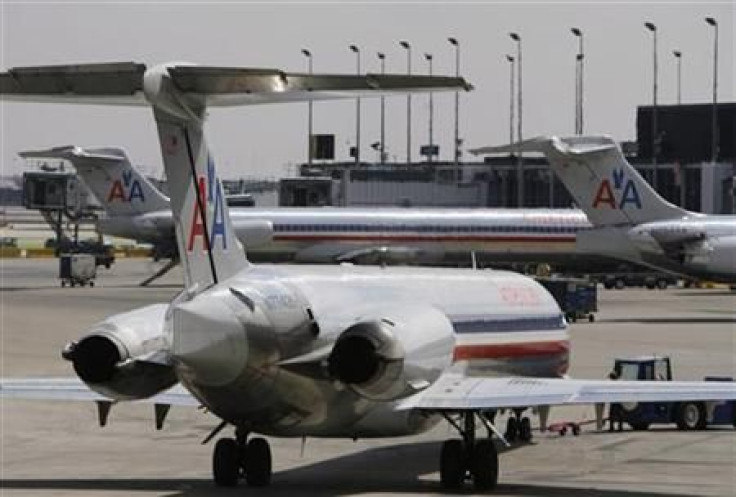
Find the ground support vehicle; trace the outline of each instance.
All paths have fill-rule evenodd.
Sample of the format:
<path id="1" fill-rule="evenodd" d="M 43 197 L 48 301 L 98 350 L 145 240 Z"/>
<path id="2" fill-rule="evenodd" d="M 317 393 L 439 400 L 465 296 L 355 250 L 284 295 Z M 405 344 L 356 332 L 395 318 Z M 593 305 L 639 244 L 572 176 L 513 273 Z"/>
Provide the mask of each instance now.
<path id="1" fill-rule="evenodd" d="M 597 291 L 596 284 L 584 278 L 539 277 L 535 279 L 549 291 L 565 314 L 567 320 L 574 323 L 578 319 L 587 318 L 591 323 L 596 319 L 593 313 L 597 311 Z"/>
<path id="2" fill-rule="evenodd" d="M 681 401 L 679 402 L 656 402 L 622 403 L 617 411 L 622 415 L 622 420 L 636 430 L 645 430 L 655 424 L 676 424 L 679 430 L 701 430 L 713 425 L 728 425 L 736 428 L 736 402 L 732 401 Z M 669 357 L 644 356 L 635 358 L 621 359 L 616 359 L 613 370 L 618 379 L 627 380 L 656 381 L 672 381 L 672 375 L 671 362 Z M 735 381 L 731 377 L 707 376 L 704 381 Z"/>

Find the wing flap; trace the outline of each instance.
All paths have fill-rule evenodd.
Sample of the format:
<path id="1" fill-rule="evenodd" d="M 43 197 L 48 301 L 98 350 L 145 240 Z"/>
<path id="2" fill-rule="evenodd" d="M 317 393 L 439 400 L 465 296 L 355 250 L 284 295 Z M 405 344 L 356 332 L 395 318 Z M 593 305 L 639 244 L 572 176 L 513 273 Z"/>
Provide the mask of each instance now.
<path id="1" fill-rule="evenodd" d="M 541 406 L 552 405 L 573 405 L 618 402 L 632 402 L 736 400 L 736 382 L 716 382 L 696 381 L 690 382 L 584 380 L 546 378 L 477 378 L 454 375 L 446 375 L 425 391 L 406 400 L 400 407 L 433 410 L 467 410 Z"/>

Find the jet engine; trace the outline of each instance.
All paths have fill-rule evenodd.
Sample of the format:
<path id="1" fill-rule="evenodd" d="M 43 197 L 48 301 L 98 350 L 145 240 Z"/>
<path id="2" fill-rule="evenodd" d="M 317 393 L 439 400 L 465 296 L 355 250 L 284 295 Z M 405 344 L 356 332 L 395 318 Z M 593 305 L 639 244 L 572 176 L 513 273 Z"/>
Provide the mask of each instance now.
<path id="1" fill-rule="evenodd" d="M 452 362 L 455 340 L 452 324 L 443 312 L 431 307 L 421 306 L 404 306 L 376 313 L 379 317 L 361 320 L 348 328 L 338 336 L 328 360 L 329 373 L 335 379 L 347 385 L 361 396 L 371 400 L 389 401 L 403 398 L 430 386 Z"/>
<path id="2" fill-rule="evenodd" d="M 165 363 L 162 351 L 166 350 L 164 332 L 165 314 L 168 305 L 156 304 L 113 316 L 98 324 L 86 335 L 78 341 L 67 344 L 62 353 L 63 357 L 72 362 L 76 375 L 93 390 L 107 397 L 117 400 L 130 400 L 150 397 L 174 385 L 177 381 L 172 367 Z"/>

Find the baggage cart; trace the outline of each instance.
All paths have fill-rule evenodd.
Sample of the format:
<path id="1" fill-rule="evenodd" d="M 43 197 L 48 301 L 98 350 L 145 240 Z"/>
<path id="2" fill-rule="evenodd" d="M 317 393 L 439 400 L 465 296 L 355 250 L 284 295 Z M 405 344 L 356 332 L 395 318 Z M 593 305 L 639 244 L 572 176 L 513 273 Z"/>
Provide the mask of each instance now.
<path id="1" fill-rule="evenodd" d="M 94 280 L 96 276 L 96 263 L 95 256 L 91 254 L 73 253 L 65 253 L 60 255 L 59 277 L 61 281 L 61 286 L 65 287 L 67 284 L 72 287 L 77 285 L 82 286 L 89 285 L 90 287 L 94 286 Z"/>

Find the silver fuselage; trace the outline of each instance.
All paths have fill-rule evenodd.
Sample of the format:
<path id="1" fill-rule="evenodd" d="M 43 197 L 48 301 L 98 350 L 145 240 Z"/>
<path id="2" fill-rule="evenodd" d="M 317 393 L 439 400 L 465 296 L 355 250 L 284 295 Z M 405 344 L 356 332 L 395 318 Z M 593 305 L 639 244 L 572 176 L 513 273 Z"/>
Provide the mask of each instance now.
<path id="1" fill-rule="evenodd" d="M 330 263 L 344 258 L 359 259 L 363 248 L 401 247 L 405 252 L 394 256 L 405 255 L 406 261 L 431 264 L 461 260 L 468 262 L 468 253 L 491 254 L 496 261 L 546 261 L 568 259 L 575 253 L 576 233 L 591 227 L 582 211 L 571 209 L 437 209 L 415 208 L 325 208 L 243 208 L 230 210 L 232 222 L 238 237 L 248 250 L 249 256 L 253 261 L 278 261 L 293 260 L 306 263 Z M 125 216 L 111 217 L 101 222 L 101 229 L 107 234 L 153 243 L 173 239 L 173 224 L 170 211 L 156 211 L 131 217 Z M 253 224 L 264 221 L 271 224 L 272 237 L 253 236 Z"/>
<path id="2" fill-rule="evenodd" d="M 512 375 L 557 377 L 567 371 L 569 344 L 565 320 L 553 298 L 534 281 L 514 273 L 473 270 L 342 266 L 254 266 L 202 293 L 189 302 L 174 304 L 167 326 L 178 379 L 209 409 L 226 421 L 264 434 L 285 436 L 362 437 L 412 434 L 432 426 L 435 419 L 417 411 L 397 409 L 398 402 L 376 402 L 365 398 L 324 374 L 318 364 L 304 364 L 302 369 L 284 366 L 290 359 L 331 346 L 346 328 L 366 318 L 392 319 L 396 312 L 440 312 L 452 323 L 454 343 L 446 359 L 436 360 L 438 351 L 422 350 L 421 329 L 414 344 L 419 350 L 415 365 L 431 380 L 453 363 L 470 375 Z M 316 336 L 308 316 L 320 327 Z"/>

